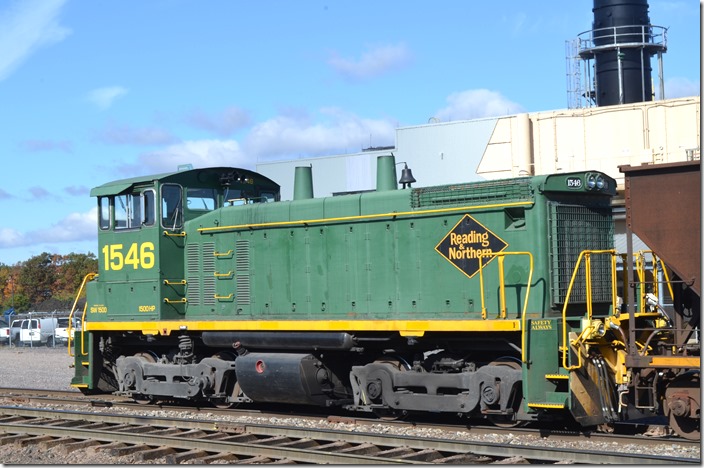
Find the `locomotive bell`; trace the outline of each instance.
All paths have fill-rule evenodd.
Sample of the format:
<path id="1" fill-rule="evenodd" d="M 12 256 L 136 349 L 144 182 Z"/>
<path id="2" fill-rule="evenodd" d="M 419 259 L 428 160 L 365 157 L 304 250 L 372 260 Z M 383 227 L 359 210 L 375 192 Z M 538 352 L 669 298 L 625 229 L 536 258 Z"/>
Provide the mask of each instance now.
<path id="1" fill-rule="evenodd" d="M 413 176 L 411 171 L 408 167 L 406 163 L 404 163 L 404 168 L 402 169 L 402 173 L 399 182 L 405 190 L 407 183 L 410 188 L 412 183 L 416 182 L 416 180 Z"/>

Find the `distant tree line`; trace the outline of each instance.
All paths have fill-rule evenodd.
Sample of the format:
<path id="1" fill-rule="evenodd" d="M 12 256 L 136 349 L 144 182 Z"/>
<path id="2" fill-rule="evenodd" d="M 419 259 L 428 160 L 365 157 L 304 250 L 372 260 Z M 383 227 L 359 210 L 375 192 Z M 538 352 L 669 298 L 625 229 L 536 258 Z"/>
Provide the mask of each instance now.
<path id="1" fill-rule="evenodd" d="M 13 306 L 17 313 L 28 311 L 42 311 L 69 310 L 75 299 L 79 288 L 86 274 L 98 271 L 98 261 L 94 254 L 79 254 L 57 255 L 44 252 L 27 260 L 11 266 L 0 263 L 0 304 L 3 312 Z"/>

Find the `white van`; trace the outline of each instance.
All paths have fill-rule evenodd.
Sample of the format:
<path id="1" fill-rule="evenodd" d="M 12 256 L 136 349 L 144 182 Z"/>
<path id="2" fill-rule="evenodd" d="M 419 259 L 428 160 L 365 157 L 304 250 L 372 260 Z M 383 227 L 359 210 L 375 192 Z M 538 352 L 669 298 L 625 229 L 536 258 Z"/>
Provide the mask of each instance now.
<path id="1" fill-rule="evenodd" d="M 44 344 L 51 347 L 55 346 L 55 332 L 58 327 L 58 322 L 57 318 L 34 318 L 30 319 L 23 319 L 20 326 L 19 345 L 37 345 Z"/>

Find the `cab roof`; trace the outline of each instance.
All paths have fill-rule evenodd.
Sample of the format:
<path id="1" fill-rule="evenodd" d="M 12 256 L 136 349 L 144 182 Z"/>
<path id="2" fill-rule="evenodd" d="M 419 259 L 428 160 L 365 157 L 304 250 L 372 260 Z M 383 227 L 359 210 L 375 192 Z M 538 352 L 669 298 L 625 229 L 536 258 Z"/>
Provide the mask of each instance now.
<path id="1" fill-rule="evenodd" d="M 234 175 L 238 178 L 246 178 L 253 179 L 256 183 L 279 187 L 274 181 L 256 172 L 246 169 L 231 167 L 214 167 L 208 168 L 191 169 L 159 174 L 136 177 L 112 181 L 93 188 L 90 193 L 90 196 L 101 196 L 121 194 L 136 185 L 142 185 L 150 183 L 162 182 L 160 183 L 171 182 L 180 183 L 210 179 L 214 176 L 225 175 Z"/>

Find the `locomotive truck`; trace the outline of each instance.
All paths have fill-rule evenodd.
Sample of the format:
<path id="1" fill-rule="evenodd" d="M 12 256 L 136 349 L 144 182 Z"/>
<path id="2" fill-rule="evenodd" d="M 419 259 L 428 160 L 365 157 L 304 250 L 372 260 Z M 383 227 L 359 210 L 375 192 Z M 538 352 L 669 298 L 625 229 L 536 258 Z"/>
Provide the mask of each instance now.
<path id="1" fill-rule="evenodd" d="M 415 188 L 405 170 L 400 189 L 393 154 L 377 158 L 377 189 L 314 199 L 311 167 L 297 168 L 293 200 L 281 201 L 279 184 L 253 171 L 228 167 L 191 169 L 106 183 L 91 190 L 98 203 L 99 272 L 85 277 L 86 306 L 79 314 L 83 325 L 69 346 L 76 363 L 71 385 L 86 393 L 114 392 L 144 403 L 177 399 L 226 407 L 247 403 L 308 405 L 395 417 L 421 412 L 442 413 L 485 419 L 501 426 L 564 419 L 590 427 L 661 414 L 670 402 L 665 393 L 670 385 L 698 388 L 698 376 L 685 378 L 677 361 L 692 354 L 672 346 L 671 320 L 662 309 L 645 306 L 629 313 L 621 304 L 629 299 L 616 268 L 621 256 L 615 250 L 611 201 L 616 193 L 616 180 L 596 170 Z M 669 358 L 670 367 L 648 382 L 626 362 L 631 336 L 642 356 Z M 686 435 L 698 437 L 698 404 L 685 395 L 674 399 L 693 408 L 677 415 Z"/>

